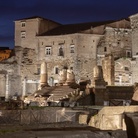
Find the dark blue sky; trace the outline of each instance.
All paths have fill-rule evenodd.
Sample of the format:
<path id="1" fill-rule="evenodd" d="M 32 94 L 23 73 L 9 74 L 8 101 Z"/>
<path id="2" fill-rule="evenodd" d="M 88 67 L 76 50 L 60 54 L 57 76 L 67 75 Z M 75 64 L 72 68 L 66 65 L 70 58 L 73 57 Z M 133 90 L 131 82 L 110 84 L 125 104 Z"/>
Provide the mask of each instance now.
<path id="1" fill-rule="evenodd" d="M 68 24 L 84 22 L 102 21 L 105 20 L 115 20 L 125 18 L 131 15 L 138 13 L 138 0 L 0 0 L 0 46 L 6 46 L 12 48 L 14 47 L 14 22 L 15 20 L 29 17 L 34 16 L 42 16 L 42 17 L 56 21 L 62 24 Z"/>

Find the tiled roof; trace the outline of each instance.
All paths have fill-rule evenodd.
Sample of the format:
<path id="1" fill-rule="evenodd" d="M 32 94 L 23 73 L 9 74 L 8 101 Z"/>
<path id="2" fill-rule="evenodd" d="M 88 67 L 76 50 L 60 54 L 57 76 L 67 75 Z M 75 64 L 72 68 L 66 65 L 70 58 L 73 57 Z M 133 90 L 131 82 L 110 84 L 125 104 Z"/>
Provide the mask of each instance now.
<path id="1" fill-rule="evenodd" d="M 72 24 L 62 25 L 49 31 L 42 34 L 39 36 L 45 36 L 60 35 L 71 34 L 76 33 L 80 33 L 82 31 L 87 30 L 91 28 L 97 27 L 103 25 L 111 27 L 123 27 L 124 24 L 121 22 L 129 22 L 128 19 L 122 19 L 124 20 L 114 21 L 108 21 L 96 22 L 82 23 L 76 24 Z M 127 25 L 127 28 L 130 28 L 130 25 Z M 119 22 L 119 24 L 115 23 L 118 22 Z"/>
<path id="2" fill-rule="evenodd" d="M 114 21 L 106 21 L 104 22 L 92 22 L 86 23 L 72 24 L 62 25 L 49 31 L 42 34 L 41 36 L 47 36 L 56 35 L 60 35 L 69 34 L 78 33 L 80 32 L 94 27 L 103 25 L 108 23 L 112 23 Z"/>

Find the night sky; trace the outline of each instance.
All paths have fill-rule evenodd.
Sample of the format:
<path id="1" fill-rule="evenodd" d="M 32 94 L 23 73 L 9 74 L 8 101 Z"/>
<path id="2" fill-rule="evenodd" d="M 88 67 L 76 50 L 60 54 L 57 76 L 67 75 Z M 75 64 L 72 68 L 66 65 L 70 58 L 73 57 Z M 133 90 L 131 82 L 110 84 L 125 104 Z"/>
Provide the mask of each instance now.
<path id="1" fill-rule="evenodd" d="M 83 22 L 103 21 L 108 20 L 115 20 L 119 19 L 126 18 L 131 15 L 138 13 L 138 0 L 0 0 L 0 44 L 1 48 L 3 46 L 13 48 L 14 46 L 14 22 L 15 20 L 34 16 L 40 16 L 49 19 L 53 20 L 62 24 L 82 23 Z"/>

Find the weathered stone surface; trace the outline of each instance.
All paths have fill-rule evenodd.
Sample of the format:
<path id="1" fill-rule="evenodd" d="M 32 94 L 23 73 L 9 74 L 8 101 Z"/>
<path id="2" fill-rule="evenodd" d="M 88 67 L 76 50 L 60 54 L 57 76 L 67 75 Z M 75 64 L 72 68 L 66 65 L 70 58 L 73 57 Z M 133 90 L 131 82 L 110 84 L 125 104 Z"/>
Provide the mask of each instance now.
<path id="1" fill-rule="evenodd" d="M 127 134 L 128 138 L 138 138 L 138 112 L 134 113 L 125 113 L 125 121 L 127 130 Z"/>
<path id="2" fill-rule="evenodd" d="M 97 115 L 92 116 L 89 122 L 89 126 L 95 127 L 100 129 L 103 130 L 115 130 L 119 129 L 126 130 L 126 126 L 124 120 L 123 114 L 126 112 L 136 112 L 138 111 L 138 107 L 136 106 L 121 106 L 115 107 L 117 106 L 114 106 L 110 107 L 104 107 L 99 111 Z"/>
<path id="3" fill-rule="evenodd" d="M 131 85 L 133 84 L 132 79 L 132 65 L 133 67 L 132 63 L 133 64 L 130 59 L 131 58 L 123 58 L 122 56 L 122 58 L 115 60 L 115 85 L 118 85 L 123 86 L 121 85 L 125 86 L 127 85 Z"/>
<path id="4" fill-rule="evenodd" d="M 66 69 L 62 69 L 59 73 L 59 84 L 64 84 L 66 82 L 67 78 L 67 70 Z"/>
<path id="5" fill-rule="evenodd" d="M 73 70 L 68 69 L 67 72 L 67 79 L 65 83 L 68 84 L 76 83 L 75 82 L 75 75 L 73 71 Z"/>
<path id="6" fill-rule="evenodd" d="M 102 66 L 96 66 L 93 68 L 93 72 L 94 76 L 93 74 L 94 80 L 99 80 L 103 79 L 103 73 Z"/>
<path id="7" fill-rule="evenodd" d="M 96 88 L 106 88 L 104 87 L 108 84 L 104 81 L 103 75 L 103 71 L 102 66 L 95 66 L 93 70 L 94 70 L 93 73 L 94 78 L 92 84 L 93 87 Z M 96 89 L 95 92 L 96 94 Z"/>
<path id="8" fill-rule="evenodd" d="M 119 21 L 95 23 L 85 24 L 81 24 L 61 26 L 60 27 L 66 28 L 65 30 L 60 29 L 57 35 L 51 32 L 46 32 L 60 25 L 55 22 L 46 20 L 40 17 L 28 18 L 21 20 L 15 21 L 15 55 L 16 63 L 16 67 L 10 66 L 19 76 L 17 84 L 22 88 L 15 90 L 20 94 L 26 95 L 33 92 L 38 89 L 38 85 L 40 64 L 44 59 L 48 64 L 48 82 L 52 78 L 53 85 L 58 83 L 59 73 L 55 71 L 55 67 L 59 71 L 66 65 L 69 68 L 73 68 L 75 76 L 75 80 L 78 81 L 82 77 L 86 77 L 88 76 L 90 80 L 93 80 L 93 69 L 95 65 L 102 65 L 102 59 L 108 54 L 113 54 L 116 59 L 122 57 L 129 58 L 137 56 L 137 47 L 138 37 L 137 21 L 138 19 L 136 15 L 130 17 L 131 21 L 131 27 L 130 25 L 130 21 L 125 19 Z M 105 69 L 104 78 L 106 78 L 109 85 L 113 85 L 113 64 L 107 64 L 105 63 L 108 67 Z M 132 80 L 131 84 L 137 81 L 137 72 L 138 65 L 136 59 L 135 62 L 131 61 L 132 65 Z M 50 47 L 50 52 L 47 56 L 46 47 Z M 124 71 L 122 70 L 117 74 L 116 79 Z M 22 27 L 22 21 L 24 21 L 27 27 Z M 20 37 L 23 30 L 25 39 Z M 126 82 L 129 77 L 127 71 L 127 76 L 124 76 Z M 9 63 L 6 65 L 4 65 L 4 68 L 8 68 Z M 62 54 L 59 54 L 59 51 L 62 47 Z M 23 82 L 26 85 L 21 86 Z M 113 59 L 109 58 L 110 62 Z M 38 36 L 42 34 L 44 36 Z M 26 78 L 26 84 L 24 82 Z M 132 32 L 132 38 L 131 35 L 131 30 Z M 70 27 L 73 29 L 71 31 Z M 131 70 L 129 72 L 131 75 Z M 128 85 L 131 83 L 129 81 Z M 125 73 L 122 74 L 125 75 Z"/>
<path id="9" fill-rule="evenodd" d="M 114 85 L 115 78 L 114 77 L 115 70 L 114 65 L 114 56 L 110 54 L 108 55 L 106 55 L 104 59 L 102 61 L 103 77 L 104 79 L 108 84 L 109 85 Z"/>
<path id="10" fill-rule="evenodd" d="M 39 88 L 41 90 L 44 86 L 48 86 L 48 76 L 47 63 L 46 62 L 42 62 L 41 67 L 40 78 L 40 82 L 38 90 Z"/>
<path id="11" fill-rule="evenodd" d="M 132 99 L 132 103 L 130 104 L 134 105 L 136 104 L 137 106 L 138 104 L 138 83 L 135 83 L 134 88 L 134 93 Z"/>
<path id="12" fill-rule="evenodd" d="M 87 114 L 80 114 L 79 117 L 79 124 L 87 124 L 88 116 Z"/>

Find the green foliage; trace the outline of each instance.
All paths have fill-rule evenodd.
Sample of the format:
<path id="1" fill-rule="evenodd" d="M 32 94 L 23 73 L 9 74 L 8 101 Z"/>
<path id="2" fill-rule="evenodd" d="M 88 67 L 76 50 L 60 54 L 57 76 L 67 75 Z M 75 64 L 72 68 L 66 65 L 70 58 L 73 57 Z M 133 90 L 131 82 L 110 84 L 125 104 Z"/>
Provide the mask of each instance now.
<path id="1" fill-rule="evenodd" d="M 6 129 L 1 129 L 0 131 L 0 135 L 3 135 L 9 133 L 13 133 L 19 131 L 18 129 L 8 129 L 4 128 Z"/>

